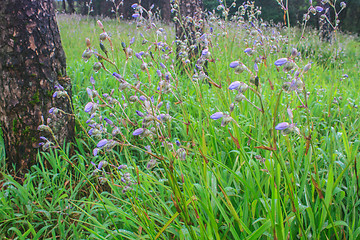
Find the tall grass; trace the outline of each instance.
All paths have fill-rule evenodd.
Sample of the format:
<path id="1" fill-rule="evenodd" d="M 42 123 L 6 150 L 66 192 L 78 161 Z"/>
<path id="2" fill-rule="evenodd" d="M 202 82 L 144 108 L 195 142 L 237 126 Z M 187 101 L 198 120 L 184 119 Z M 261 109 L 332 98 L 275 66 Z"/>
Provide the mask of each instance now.
<path id="1" fill-rule="evenodd" d="M 101 20 L 110 35 L 114 48 L 114 61 L 127 82 L 134 86 L 141 81 L 140 88 L 147 97 L 155 96 L 154 109 L 159 95 L 157 69 L 162 70 L 162 79 L 168 70 L 171 74 L 172 93 L 160 95 L 164 104 L 158 112 L 171 115 L 172 121 L 156 125 L 157 133 L 150 137 L 140 138 L 132 134 L 145 122 L 134 111 L 144 111 L 141 101 L 132 104 L 127 101 L 137 90 L 117 91 L 120 83 L 110 74 L 117 69 L 105 62 L 108 73 L 102 69 L 96 74 L 92 69 L 95 57 L 86 62 L 80 59 L 85 47 L 85 38 L 91 38 L 92 47 L 102 54 L 98 46 L 100 30 L 94 18 L 87 21 L 77 16 L 59 15 L 58 20 L 63 44 L 67 57 L 67 72 L 72 80 L 74 106 L 78 121 L 74 156 L 69 156 L 67 148 L 39 153 L 39 163 L 31 168 L 22 185 L 10 176 L 3 174 L 0 196 L 0 236 L 4 238 L 103 239 L 360 239 L 359 208 L 359 112 L 358 108 L 359 68 L 360 57 L 359 42 L 354 36 L 339 35 L 335 46 L 319 41 L 316 31 L 308 30 L 303 40 L 299 41 L 300 30 L 291 28 L 289 41 L 283 28 L 256 23 L 261 32 L 263 45 L 252 43 L 260 37 L 248 23 L 239 23 L 208 19 L 206 27 L 211 55 L 206 71 L 209 78 L 194 78 L 193 65 L 187 65 L 180 71 L 171 67 L 175 54 L 173 26 L 161 26 L 165 32 L 156 34 L 160 24 L 155 28 L 137 27 L 135 22 L 119 22 L 112 20 Z M 112 97 L 118 100 L 124 111 L 119 106 L 99 108 L 98 114 L 111 119 L 121 130 L 121 136 L 112 137 L 103 131 L 100 138 L 88 137 L 82 128 L 90 129 L 86 123 L 90 115 L 83 108 L 90 100 L 86 88 L 92 88 L 90 76 L 94 77 L 96 91 L 101 95 L 115 89 Z M 303 74 L 304 91 L 284 91 L 282 87 L 288 75 L 273 65 L 277 59 L 289 57 L 292 47 L 302 53 L 294 58 L 300 72 L 308 63 L 313 62 L 309 71 Z M 128 46 L 132 37 L 137 38 L 131 47 L 135 52 L 146 51 L 151 44 L 154 60 L 146 59 L 154 64 L 147 72 L 140 69 L 141 61 L 134 56 L 127 60 L 121 46 L 122 41 Z M 259 86 L 251 84 L 252 76 L 248 70 L 238 75 L 228 64 L 239 60 L 256 74 L 252 67 L 259 54 L 265 58 L 258 62 Z M 234 81 L 242 81 L 253 88 L 242 93 L 250 102 L 244 100 L 236 104 L 233 111 L 229 110 L 237 94 L 227 88 Z M 283 135 L 275 129 L 278 123 L 291 121 L 287 109 L 292 109 L 293 121 L 300 132 Z M 106 152 L 102 147 L 97 155 L 93 156 L 93 150 L 101 139 L 114 139 L 118 145 Z M 166 41 L 173 52 L 168 60 L 161 57 L 163 53 L 154 46 L 159 41 Z M 218 121 L 211 118 L 215 112 L 222 112 L 225 116 Z M 229 116 L 234 120 L 222 128 L 221 120 Z M 257 50 L 251 57 L 243 51 L 249 47 Z M 112 125 L 107 125 L 94 118 L 111 133 Z M 143 45 L 140 32 L 150 41 Z M 147 166 L 151 161 L 158 163 L 152 168 Z M 209 26 L 214 27 L 214 34 L 209 33 Z M 166 65 L 167 70 L 161 68 L 160 61 Z M 117 169 L 118 165 L 127 165 L 127 168 Z M 106 164 L 99 168 L 99 162 Z"/>

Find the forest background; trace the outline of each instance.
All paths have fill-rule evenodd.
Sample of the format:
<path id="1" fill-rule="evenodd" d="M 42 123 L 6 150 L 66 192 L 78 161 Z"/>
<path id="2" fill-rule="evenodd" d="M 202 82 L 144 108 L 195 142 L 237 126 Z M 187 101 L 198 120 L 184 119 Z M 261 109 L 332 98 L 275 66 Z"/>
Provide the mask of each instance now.
<path id="1" fill-rule="evenodd" d="M 79 14 L 93 16 L 101 15 L 113 18 L 117 17 L 124 19 L 130 19 L 133 11 L 131 5 L 140 1 L 138 0 L 57 0 L 55 1 L 58 11 L 62 12 Z M 360 33 L 360 0 L 348 0 L 344 1 L 337 1 L 337 8 L 340 9 L 340 3 L 345 2 L 347 6 L 339 15 L 340 25 L 340 29 L 345 32 L 354 33 Z M 261 7 L 262 11 L 261 17 L 265 22 L 284 23 L 284 13 L 280 10 L 280 6 L 276 0 L 256 0 L 255 5 Z M 288 0 L 290 20 L 292 26 L 302 23 L 304 13 L 306 13 L 309 6 L 309 0 Z M 155 9 L 159 12 L 161 17 L 166 21 L 170 21 L 171 17 L 170 0 L 142 0 L 141 5 L 148 9 L 153 5 Z M 208 11 L 218 11 L 219 0 L 203 0 L 204 9 Z M 242 0 L 237 0 L 233 1 L 223 1 L 229 8 L 235 1 L 236 7 L 230 8 L 229 17 L 232 17 L 238 9 L 238 7 L 246 1 Z M 318 22 L 316 18 L 311 18 L 308 24 L 318 29 Z M 321 5 L 321 0 L 314 0 L 313 5 L 317 4 Z M 332 16 L 335 13 L 331 12 Z"/>

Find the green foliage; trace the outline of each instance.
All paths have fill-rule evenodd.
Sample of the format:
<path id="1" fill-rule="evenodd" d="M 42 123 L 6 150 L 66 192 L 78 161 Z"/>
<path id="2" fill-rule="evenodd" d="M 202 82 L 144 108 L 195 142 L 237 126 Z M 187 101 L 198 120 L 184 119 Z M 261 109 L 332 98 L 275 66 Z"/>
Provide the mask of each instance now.
<path id="1" fill-rule="evenodd" d="M 95 74 L 92 70 L 93 58 L 86 63 L 80 59 L 85 47 L 85 38 L 90 38 L 95 49 L 100 31 L 94 20 L 87 21 L 76 16 L 59 16 L 59 24 L 64 48 L 67 55 L 68 74 L 72 80 L 74 106 L 78 120 L 75 146 L 76 154 L 69 159 L 69 145 L 62 150 L 39 153 L 38 164 L 33 166 L 20 184 L 12 177 L 3 173 L 0 185 L 0 238 L 34 239 L 38 238 L 81 239 L 273 239 L 339 239 L 344 235 L 347 240 L 360 238 L 359 209 L 359 148 L 359 99 L 358 90 L 360 86 L 358 69 L 360 61 L 359 42 L 351 36 L 339 35 L 335 45 L 319 42 L 317 33 L 309 30 L 304 39 L 300 41 L 300 30 L 292 28 L 289 48 L 284 39 L 279 39 L 278 49 L 267 56 L 266 63 L 259 68 L 261 99 L 257 96 L 256 91 L 246 91 L 245 96 L 258 106 L 263 106 L 263 114 L 246 101 L 240 103 L 231 115 L 237 123 L 232 122 L 225 128 L 209 117 L 214 113 L 228 108 L 235 95 L 227 89 L 230 83 L 236 81 L 248 81 L 250 74 L 246 73 L 239 75 L 229 68 L 229 63 L 239 59 L 248 66 L 253 66 L 253 59 L 243 52 L 250 42 L 249 32 L 233 23 L 225 23 L 223 28 L 215 29 L 213 46 L 210 50 L 215 61 L 208 64 L 209 75 L 214 82 L 221 84 L 222 88 L 210 87 L 206 81 L 193 82 L 190 75 L 177 75 L 179 85 L 177 90 L 183 103 L 175 105 L 178 100 L 173 96 L 164 96 L 164 100 L 172 103 L 170 114 L 181 121 L 171 123 L 171 141 L 180 140 L 187 153 L 186 161 L 175 157 L 171 149 L 145 139 L 141 140 L 132 136 L 134 128 L 123 129 L 123 134 L 135 147 L 117 147 L 109 153 L 93 157 L 92 151 L 98 141 L 87 138 L 83 128 L 88 117 L 82 108 L 89 100 L 85 89 L 90 86 L 89 79 L 92 74 L 96 81 L 96 89 L 101 94 L 118 88 L 118 82 L 103 70 Z M 312 67 L 304 77 L 308 108 L 302 108 L 294 93 L 286 93 L 281 90 L 285 73 L 277 71 L 273 63 L 280 58 L 287 57 L 292 47 L 296 47 L 301 54 L 297 61 L 301 67 L 313 61 Z M 121 42 L 128 42 L 133 35 L 138 37 L 132 49 L 139 51 L 143 49 L 135 23 L 108 20 L 102 21 L 115 46 L 115 63 L 122 67 L 126 61 L 121 47 Z M 133 179 L 138 183 L 133 190 L 123 193 L 122 173 L 108 166 L 106 170 L 108 182 L 101 184 L 90 162 L 98 163 L 103 160 L 113 165 L 126 164 Z M 287 108 L 293 108 L 294 118 L 302 134 L 282 136 L 274 130 L 275 123 L 288 121 Z M 147 75 L 139 69 L 138 60 L 134 57 L 128 61 L 126 79 L 133 84 L 136 80 L 131 74 L 136 73 L 143 82 L 147 84 Z M 164 157 L 153 170 L 145 168 L 150 155 L 144 153 L 143 146 L 157 144 L 152 149 L 154 155 Z M 136 105 L 131 105 L 124 111 L 134 120 Z M 174 34 L 171 26 L 162 26 L 168 34 L 167 39 L 174 39 Z M 155 35 L 148 31 L 146 36 L 150 42 L 155 42 Z M 155 70 L 150 68 L 150 76 L 156 76 Z M 172 159 L 173 172 L 168 168 Z M 272 28 L 263 33 L 271 35 Z M 276 150 L 267 150 L 275 144 Z M 156 62 L 162 60 L 156 54 Z M 120 99 L 122 93 L 114 93 Z M 103 109 L 104 116 L 110 110 Z M 189 127 L 181 122 L 190 122 Z M 222 34 L 223 29 L 229 34 Z"/>

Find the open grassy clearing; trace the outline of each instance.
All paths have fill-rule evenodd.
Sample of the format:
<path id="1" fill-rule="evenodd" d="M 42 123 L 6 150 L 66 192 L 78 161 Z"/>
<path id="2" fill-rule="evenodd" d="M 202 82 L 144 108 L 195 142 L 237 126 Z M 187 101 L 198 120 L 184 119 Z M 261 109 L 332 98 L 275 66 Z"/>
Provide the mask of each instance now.
<path id="1" fill-rule="evenodd" d="M 355 37 L 338 34 L 337 42 L 333 44 L 319 42 L 316 32 L 308 30 L 303 40 L 299 41 L 300 31 L 269 27 L 256 23 L 254 28 L 248 23 L 240 24 L 211 22 L 214 32 L 210 34 L 210 26 L 205 27 L 210 55 L 207 70 L 209 79 L 194 76 L 194 65 L 188 65 L 183 72 L 171 67 L 171 60 L 175 58 L 174 31 L 172 26 L 161 26 L 165 30 L 157 34 L 158 28 L 136 27 L 135 22 L 102 21 L 113 42 L 115 62 L 119 69 L 105 63 L 108 73 L 102 69 L 96 74 L 93 70 L 94 56 L 86 63 L 80 58 L 85 48 L 85 38 L 90 38 L 94 49 L 103 54 L 98 46 L 101 30 L 94 19 L 87 20 L 76 16 L 60 15 L 58 19 L 64 49 L 67 55 L 68 74 L 72 80 L 74 108 L 78 119 L 75 155 L 68 157 L 68 150 L 43 152 L 39 154 L 39 164 L 33 167 L 21 186 L 7 174 L 2 176 L 0 198 L 0 237 L 9 238 L 98 239 L 272 239 L 356 239 L 360 238 L 359 209 L 359 126 L 359 80 L 360 50 L 359 41 Z M 90 116 L 83 109 L 90 100 L 86 88 L 92 88 L 91 75 L 95 81 L 95 88 L 100 95 L 114 91 L 112 97 L 120 102 L 112 108 L 100 106 L 93 120 L 105 129 L 96 137 L 89 138 L 83 129 L 90 130 L 86 123 Z M 148 113 L 155 110 L 157 114 L 170 114 L 172 121 L 152 120 L 148 127 L 143 127 L 144 119 L 135 111 L 145 112 L 145 101 L 140 100 L 130 104 L 130 98 L 136 94 L 134 89 L 118 90 L 120 82 L 110 74 L 118 71 L 132 87 L 141 82 L 137 96 L 154 97 L 154 102 L 149 101 Z M 133 36 L 136 40 L 131 47 L 135 53 L 151 50 L 153 56 L 142 57 L 147 63 L 152 62 L 153 67 L 148 67 L 148 73 L 141 70 L 141 60 L 134 56 L 127 61 L 120 42 L 128 45 Z M 282 58 L 289 58 L 293 47 L 302 54 L 292 58 L 298 67 L 287 73 L 275 67 L 274 62 Z M 112 139 L 119 143 L 108 152 L 101 147 L 96 157 L 92 152 L 101 139 Z M 245 83 L 252 88 L 242 92 L 242 101 L 236 101 L 237 90 L 229 90 L 229 85 L 236 81 Z M 285 91 L 284 82 L 292 82 L 297 69 L 304 87 L 298 82 L 293 90 Z M 239 60 L 250 70 L 237 75 L 229 64 Z M 132 135 L 136 129 L 155 127 L 154 133 L 143 138 Z M 280 131 L 274 128 L 281 122 L 291 122 L 288 109 L 292 111 L 294 126 Z M 261 55 L 267 58 L 258 62 L 259 86 L 252 84 L 255 75 L 254 60 Z M 165 85 L 158 90 L 160 80 L 172 85 L 171 91 L 159 93 Z M 121 134 L 110 135 L 115 126 L 119 127 Z M 222 112 L 222 119 L 212 119 L 217 112 Z M 256 51 L 251 55 L 244 52 L 247 47 Z M 113 121 L 114 125 L 104 123 L 105 116 Z M 302 69 L 311 62 L 311 68 L 306 73 Z M 156 42 L 163 42 L 168 44 L 154 48 Z M 105 42 L 109 55 L 112 60 L 109 43 Z M 102 161 L 107 161 L 107 166 L 97 166 Z M 148 41 L 144 45 L 140 32 Z M 161 70 L 162 76 L 158 76 L 156 70 Z M 160 100 L 164 104 L 157 109 Z"/>

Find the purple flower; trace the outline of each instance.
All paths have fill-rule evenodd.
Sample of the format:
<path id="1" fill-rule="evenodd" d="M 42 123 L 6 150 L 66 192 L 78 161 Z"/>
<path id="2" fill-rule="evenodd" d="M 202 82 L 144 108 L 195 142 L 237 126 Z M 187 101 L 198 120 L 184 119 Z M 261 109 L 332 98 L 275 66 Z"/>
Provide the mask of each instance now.
<path id="1" fill-rule="evenodd" d="M 99 150 L 100 149 L 97 148 L 93 149 L 93 156 L 97 156 Z"/>
<path id="2" fill-rule="evenodd" d="M 135 13 L 131 16 L 134 18 L 138 18 L 140 15 L 137 13 Z"/>
<path id="3" fill-rule="evenodd" d="M 152 146 L 149 145 L 145 146 L 146 151 L 151 152 L 153 151 L 151 151 L 151 147 Z M 147 154 L 146 152 L 145 154 Z"/>
<path id="4" fill-rule="evenodd" d="M 130 6 L 134 9 L 137 8 L 138 4 L 135 3 Z"/>
<path id="5" fill-rule="evenodd" d="M 283 65 L 288 61 L 287 58 L 281 58 L 277 60 L 276 60 L 274 64 L 277 66 L 282 66 Z"/>
<path id="6" fill-rule="evenodd" d="M 95 85 L 95 81 L 92 75 L 90 78 L 90 83 L 93 85 Z"/>
<path id="7" fill-rule="evenodd" d="M 246 53 L 249 53 L 253 50 L 251 48 L 247 48 L 243 51 Z"/>
<path id="8" fill-rule="evenodd" d="M 158 76 L 161 77 L 162 74 L 160 70 L 158 70 L 160 69 L 156 70 Z"/>
<path id="9" fill-rule="evenodd" d="M 223 117 L 223 113 L 221 112 L 217 112 L 210 116 L 211 119 L 215 120 L 219 119 Z"/>
<path id="10" fill-rule="evenodd" d="M 290 124 L 286 122 L 281 122 L 283 123 L 279 123 L 275 128 L 277 130 L 283 130 L 289 128 Z"/>
<path id="11" fill-rule="evenodd" d="M 144 129 L 142 128 L 138 128 L 140 129 L 136 129 L 133 133 L 134 136 L 137 136 L 143 133 L 144 131 Z"/>
<path id="12" fill-rule="evenodd" d="M 315 7 L 316 11 L 321 12 L 324 10 L 321 6 L 317 6 Z"/>
<path id="13" fill-rule="evenodd" d="M 155 159 L 150 159 L 148 163 L 147 164 L 146 168 L 149 169 L 151 169 L 156 166 L 156 162 L 157 163 Z"/>
<path id="14" fill-rule="evenodd" d="M 129 43 L 131 46 L 135 41 L 135 37 L 132 37 Z M 133 18 L 134 16 L 135 15 L 137 14 L 133 14 Z M 137 17 L 140 15 L 138 14 L 137 13 L 138 16 Z M 135 18 L 136 18 L 136 17 L 135 16 Z"/>
<path id="15" fill-rule="evenodd" d="M 115 78 L 120 79 L 122 78 L 121 75 L 115 72 L 112 74 Z"/>
<path id="16" fill-rule="evenodd" d="M 311 67 L 311 63 L 308 63 L 306 66 L 305 64 L 304 71 L 305 72 L 309 71 Z"/>
<path id="17" fill-rule="evenodd" d="M 93 102 L 88 102 L 90 103 L 87 103 L 84 109 L 85 112 L 90 112 L 91 111 L 93 106 Z"/>
<path id="18" fill-rule="evenodd" d="M 231 67 L 229 68 L 235 68 L 240 65 L 240 62 L 238 61 L 233 61 L 235 62 L 231 62 L 229 66 Z"/>
<path id="19" fill-rule="evenodd" d="M 91 128 L 88 132 L 89 135 L 91 136 L 93 134 L 94 128 Z"/>
<path id="20" fill-rule="evenodd" d="M 57 96 L 58 92 L 57 90 L 53 95 L 52 97 L 55 98 Z"/>
<path id="21" fill-rule="evenodd" d="M 210 52 L 206 49 L 205 49 L 202 51 L 202 55 L 206 55 Z"/>
<path id="22" fill-rule="evenodd" d="M 125 169 L 127 168 L 127 165 L 119 165 L 118 169 L 117 167 L 118 170 Z"/>
<path id="23" fill-rule="evenodd" d="M 49 111 L 49 113 L 53 113 L 55 109 L 53 106 Z"/>
<path id="24" fill-rule="evenodd" d="M 177 140 L 175 141 L 177 146 L 180 146 L 181 145 L 180 141 Z"/>
<path id="25" fill-rule="evenodd" d="M 104 146 L 108 143 L 108 140 L 107 139 L 103 139 L 99 141 L 97 145 L 98 148 L 102 148 Z"/>
<path id="26" fill-rule="evenodd" d="M 141 54 L 137 53 L 134 55 L 140 60 L 142 60 L 142 58 Z"/>
<path id="27" fill-rule="evenodd" d="M 144 117 L 144 114 L 140 111 L 136 110 L 136 114 L 141 117 Z"/>
<path id="28" fill-rule="evenodd" d="M 58 84 L 54 86 L 54 88 L 59 90 L 62 91 L 65 89 L 59 84 Z"/>
<path id="29" fill-rule="evenodd" d="M 167 67 L 162 63 L 160 63 L 160 66 L 165 69 Z"/>
<path id="30" fill-rule="evenodd" d="M 86 88 L 87 93 L 89 97 L 92 97 L 93 95 L 93 93 L 91 89 L 90 88 Z"/>
<path id="31" fill-rule="evenodd" d="M 161 114 L 157 116 L 158 121 L 159 120 L 163 120 L 165 116 L 165 114 Z"/>
<path id="32" fill-rule="evenodd" d="M 257 73 L 259 69 L 258 68 L 258 64 L 256 62 L 254 65 L 254 69 Z"/>
<path id="33" fill-rule="evenodd" d="M 109 119 L 105 117 L 104 119 L 106 122 L 107 123 L 110 125 L 113 125 L 113 122 Z"/>
<path id="34" fill-rule="evenodd" d="M 106 161 L 100 161 L 97 168 L 100 169 L 102 168 L 105 162 Z"/>
<path id="35" fill-rule="evenodd" d="M 48 141 L 47 138 L 43 137 L 45 136 L 40 136 L 40 139 L 44 141 Z"/>
<path id="36" fill-rule="evenodd" d="M 238 88 L 240 85 L 240 81 L 234 81 L 236 82 L 232 82 L 229 86 L 229 90 L 233 90 Z"/>
<path id="37" fill-rule="evenodd" d="M 146 99 L 146 97 L 142 95 L 138 98 L 142 101 L 145 101 Z"/>

